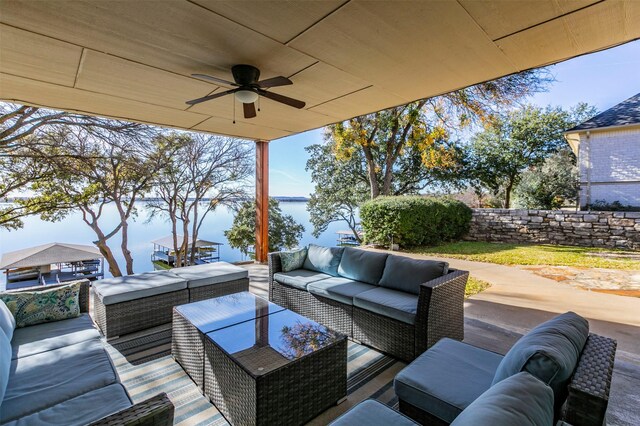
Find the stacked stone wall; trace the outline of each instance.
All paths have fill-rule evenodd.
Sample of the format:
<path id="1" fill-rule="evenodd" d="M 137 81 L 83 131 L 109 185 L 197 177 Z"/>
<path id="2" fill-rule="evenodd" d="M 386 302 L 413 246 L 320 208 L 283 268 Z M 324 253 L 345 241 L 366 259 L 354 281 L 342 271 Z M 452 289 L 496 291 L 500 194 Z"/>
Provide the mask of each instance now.
<path id="1" fill-rule="evenodd" d="M 612 212 L 584 211 L 572 212 L 566 211 L 503 209 L 474 209 L 470 230 L 465 239 L 472 241 L 482 241 L 516 243 L 538 243 L 640 250 L 640 212 Z"/>

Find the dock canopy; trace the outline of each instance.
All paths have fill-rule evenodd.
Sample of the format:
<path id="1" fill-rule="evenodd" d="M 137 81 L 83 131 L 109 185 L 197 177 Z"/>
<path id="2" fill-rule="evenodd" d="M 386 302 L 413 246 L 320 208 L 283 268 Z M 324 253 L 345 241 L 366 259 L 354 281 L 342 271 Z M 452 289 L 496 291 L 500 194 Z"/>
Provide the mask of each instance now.
<path id="1" fill-rule="evenodd" d="M 174 246 L 173 240 L 173 236 L 169 235 L 152 241 L 153 244 L 163 247 L 169 248 L 173 248 Z M 196 247 L 200 248 L 201 247 L 208 247 L 216 245 L 222 245 L 222 243 L 214 242 L 201 239 L 196 239 Z M 177 240 L 180 244 L 183 240 L 183 235 L 178 235 Z M 188 238 L 188 243 L 189 247 L 192 244 L 193 240 L 190 235 Z"/>
<path id="2" fill-rule="evenodd" d="M 103 257 L 97 248 L 92 246 L 61 243 L 50 243 L 42 245 L 6 253 L 2 257 L 0 261 L 0 270 L 9 269 L 34 267 L 62 263 L 67 263 L 85 261 L 103 258 Z"/>

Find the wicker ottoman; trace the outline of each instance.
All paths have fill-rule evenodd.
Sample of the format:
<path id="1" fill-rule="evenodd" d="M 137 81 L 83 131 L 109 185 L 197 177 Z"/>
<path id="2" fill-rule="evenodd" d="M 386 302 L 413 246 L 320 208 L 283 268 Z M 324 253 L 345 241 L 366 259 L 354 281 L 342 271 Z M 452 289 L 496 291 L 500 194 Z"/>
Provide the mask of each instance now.
<path id="1" fill-rule="evenodd" d="M 247 292 L 242 292 L 174 307 L 173 313 L 172 336 L 172 355 L 203 392 L 204 374 L 204 352 L 203 343 L 205 334 L 241 322 L 251 320 L 260 315 L 264 315 L 284 310 L 282 307 Z"/>
<path id="2" fill-rule="evenodd" d="M 347 336 L 334 332 L 319 324 L 289 310 L 282 310 L 209 333 L 204 340 L 205 357 L 204 368 L 204 392 L 230 423 L 236 425 L 298 425 L 306 423 L 345 397 L 347 392 Z"/>
<path id="3" fill-rule="evenodd" d="M 225 262 L 216 262 L 216 263 L 197 265 L 171 269 L 170 271 L 187 281 L 187 286 L 189 293 L 189 302 L 195 302 L 225 295 L 249 290 L 249 285 L 248 270 L 238 266 Z"/>
<path id="4" fill-rule="evenodd" d="M 115 337 L 146 329 L 171 322 L 172 318 L 172 308 L 177 305 L 188 303 L 187 281 L 169 271 L 158 271 L 94 281 L 93 285 L 94 293 L 93 299 L 95 320 L 105 336 L 109 338 Z"/>

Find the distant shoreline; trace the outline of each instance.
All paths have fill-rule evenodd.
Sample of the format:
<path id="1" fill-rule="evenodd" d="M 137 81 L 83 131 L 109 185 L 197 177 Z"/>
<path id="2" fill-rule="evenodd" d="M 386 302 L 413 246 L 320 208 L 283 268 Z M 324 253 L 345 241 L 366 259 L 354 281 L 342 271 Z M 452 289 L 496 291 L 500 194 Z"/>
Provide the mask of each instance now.
<path id="1" fill-rule="evenodd" d="M 280 202 L 308 202 L 310 198 L 302 196 L 273 196 L 273 198 Z M 0 199 L 0 203 L 11 203 L 20 200 L 26 200 L 31 197 L 8 197 L 3 199 Z M 159 199 L 151 197 L 149 198 L 143 198 L 136 200 L 140 202 L 155 201 L 159 201 Z M 200 201 L 210 201 L 212 198 L 204 198 Z"/>

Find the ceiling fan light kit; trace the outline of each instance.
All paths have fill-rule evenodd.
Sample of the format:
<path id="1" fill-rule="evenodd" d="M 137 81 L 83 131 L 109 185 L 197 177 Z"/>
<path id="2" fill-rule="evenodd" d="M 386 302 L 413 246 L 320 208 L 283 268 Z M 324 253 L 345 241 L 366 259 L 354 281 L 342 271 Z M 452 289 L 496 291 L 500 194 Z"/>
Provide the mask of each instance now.
<path id="1" fill-rule="evenodd" d="M 236 100 L 243 103 L 244 116 L 246 119 L 256 117 L 256 111 L 254 103 L 262 96 L 277 102 L 296 108 L 301 109 L 305 107 L 305 102 L 282 95 L 264 90 L 265 89 L 294 84 L 291 80 L 283 76 L 273 77 L 259 82 L 260 70 L 254 66 L 241 64 L 232 67 L 232 74 L 235 82 L 226 81 L 226 80 L 204 74 L 192 74 L 193 77 L 213 82 L 219 85 L 236 87 L 222 92 L 218 92 L 196 99 L 185 102 L 189 105 L 194 105 L 224 96 L 230 94 L 234 94 Z"/>

